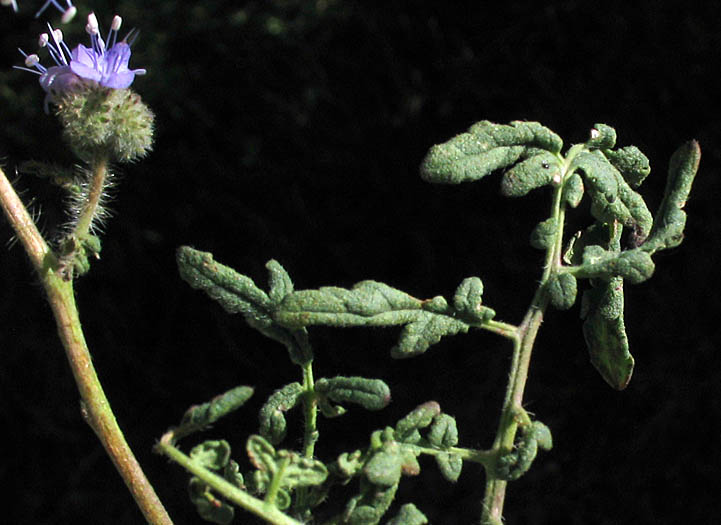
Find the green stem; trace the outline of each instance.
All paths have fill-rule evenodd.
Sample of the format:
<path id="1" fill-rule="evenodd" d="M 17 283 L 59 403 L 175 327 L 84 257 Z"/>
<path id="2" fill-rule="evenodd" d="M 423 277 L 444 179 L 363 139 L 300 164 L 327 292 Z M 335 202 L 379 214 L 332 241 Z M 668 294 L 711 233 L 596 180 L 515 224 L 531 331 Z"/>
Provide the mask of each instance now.
<path id="1" fill-rule="evenodd" d="M 2 171 L 0 169 L 0 201 L 8 219 L 22 243 L 45 289 L 57 326 L 59 337 L 63 345 L 81 397 L 81 409 L 86 420 L 95 432 L 135 500 L 148 523 L 152 525 L 173 525 L 170 518 L 142 470 L 119 428 L 94 368 L 81 326 L 75 300 L 72 280 L 65 280 L 59 271 L 58 260 L 41 235 L 24 206 Z"/>
<path id="2" fill-rule="evenodd" d="M 309 362 L 303 366 L 303 385 L 305 392 L 304 414 L 305 418 L 304 444 L 303 451 L 304 457 L 309 458 L 313 458 L 315 445 L 318 439 L 317 422 L 317 416 L 318 408 L 314 388 L 314 381 L 312 365 L 312 361 Z"/>
<path id="3" fill-rule="evenodd" d="M 318 439 L 319 435 L 317 428 L 317 420 L 318 406 L 316 396 L 314 389 L 314 378 L 311 360 L 303 365 L 303 387 L 305 391 L 304 396 L 304 433 L 303 454 L 305 458 L 313 459 L 314 455 L 315 445 Z M 310 507 L 308 500 L 310 493 L 310 487 L 298 487 L 296 501 L 294 507 L 297 515 L 305 519 L 310 517 Z"/>
<path id="4" fill-rule="evenodd" d="M 168 432 L 160 441 L 155 449 L 180 465 L 228 500 L 274 525 L 302 525 L 300 522 L 286 515 L 275 506 L 252 496 L 221 477 L 200 465 L 172 445 L 172 432 Z"/>
<path id="5" fill-rule="evenodd" d="M 548 298 L 545 290 L 546 284 L 551 276 L 559 271 L 561 263 L 565 210 L 562 204 L 562 192 L 563 184 L 559 183 L 555 188 L 552 201 L 551 216 L 556 219 L 557 228 L 553 242 L 546 252 L 543 276 L 535 293 L 530 306 L 523 320 L 511 338 L 513 342 L 513 355 L 507 388 L 497 433 L 491 450 L 495 453 L 496 458 L 512 450 L 518 426 L 518 415 L 524 413 L 522 404 L 534 344 L 548 304 Z M 481 525 L 498 525 L 502 523 L 503 510 L 507 481 L 496 478 L 492 469 L 486 469 L 487 480 L 481 521 Z M 564 160 L 561 181 L 565 180 L 570 163 L 579 149 L 572 148 Z"/>

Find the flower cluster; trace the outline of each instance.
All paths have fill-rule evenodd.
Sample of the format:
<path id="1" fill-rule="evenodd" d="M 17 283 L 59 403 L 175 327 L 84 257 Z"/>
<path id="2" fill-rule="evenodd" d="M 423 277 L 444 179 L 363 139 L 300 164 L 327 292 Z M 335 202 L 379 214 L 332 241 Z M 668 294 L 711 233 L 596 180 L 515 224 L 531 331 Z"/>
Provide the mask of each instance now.
<path id="1" fill-rule="evenodd" d="M 25 58 L 25 67 L 14 67 L 39 75 L 39 83 L 47 94 L 45 101 L 46 112 L 49 103 L 57 101 L 59 97 L 80 86 L 90 83 L 114 89 L 122 89 L 131 85 L 136 75 L 147 73 L 144 69 L 129 70 L 128 65 L 131 54 L 130 46 L 136 34 L 132 30 L 120 42 L 116 39 L 123 20 L 117 15 L 113 18 L 106 42 L 101 36 L 96 16 L 90 12 L 85 31 L 90 35 L 91 43 L 90 47 L 79 44 L 71 51 L 63 39 L 63 35 L 61 29 L 54 29 L 48 24 L 49 32 L 40 34 L 39 47 L 46 48 L 56 65 L 47 68 L 41 64 L 37 54 L 27 54 L 20 48 L 20 52 Z"/>
<path id="2" fill-rule="evenodd" d="M 62 22 L 65 23 L 70 22 L 77 12 L 77 10 L 70 0 L 66 0 L 66 7 L 61 6 L 56 0 L 47 0 L 36 14 L 35 17 L 39 17 L 48 7 L 53 6 L 62 13 Z M 0 0 L 0 5 L 11 6 L 16 13 L 18 8 L 16 0 Z"/>

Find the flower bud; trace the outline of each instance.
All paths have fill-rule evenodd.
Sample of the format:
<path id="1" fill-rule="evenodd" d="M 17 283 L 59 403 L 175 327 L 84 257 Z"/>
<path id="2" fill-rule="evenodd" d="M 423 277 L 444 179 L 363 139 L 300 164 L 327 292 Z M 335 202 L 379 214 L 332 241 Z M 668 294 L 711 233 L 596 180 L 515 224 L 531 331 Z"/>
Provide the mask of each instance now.
<path id="1" fill-rule="evenodd" d="M 154 115 L 137 94 L 129 89 L 110 89 L 89 84 L 64 93 L 56 102 L 56 113 L 64 129 L 64 136 L 75 153 L 86 162 L 102 156 L 112 161 L 129 162 L 137 160 L 148 153 L 152 145 Z"/>

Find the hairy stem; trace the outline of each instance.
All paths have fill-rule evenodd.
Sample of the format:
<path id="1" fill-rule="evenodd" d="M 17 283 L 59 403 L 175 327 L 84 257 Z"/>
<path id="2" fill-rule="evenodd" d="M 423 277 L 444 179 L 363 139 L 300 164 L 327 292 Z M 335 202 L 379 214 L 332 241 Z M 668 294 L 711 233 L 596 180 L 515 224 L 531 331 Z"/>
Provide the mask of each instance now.
<path id="1" fill-rule="evenodd" d="M 556 219 L 557 228 L 553 242 L 546 251 L 543 276 L 523 321 L 518 327 L 512 340 L 514 346 L 510 374 L 498 429 L 492 448 L 497 457 L 512 450 L 518 426 L 518 415 L 523 413 L 522 403 L 534 344 L 548 303 L 546 284 L 551 276 L 560 270 L 565 212 L 562 203 L 562 183 L 555 187 L 552 201 L 551 216 Z M 493 471 L 486 469 L 487 479 L 481 521 L 481 525 L 501 525 L 503 510 L 507 481 L 496 478 Z M 563 181 L 574 152 L 570 152 L 564 162 Z"/>
<path id="2" fill-rule="evenodd" d="M 91 165 L 92 175 L 85 203 L 83 208 L 73 229 L 73 234 L 76 238 L 81 239 L 85 238 L 88 234 L 97 216 L 103 197 L 108 174 L 108 161 L 107 157 L 101 157 L 94 160 Z"/>
<path id="3" fill-rule="evenodd" d="M 205 468 L 178 449 L 172 444 L 173 438 L 172 431 L 163 436 L 155 449 L 177 463 L 197 477 L 225 498 L 274 525 L 301 525 L 301 523 L 280 511 L 276 506 L 256 498 L 232 484 L 223 478 Z"/>
<path id="4" fill-rule="evenodd" d="M 303 386 L 305 391 L 304 398 L 304 434 L 303 453 L 304 457 L 312 459 L 314 455 L 315 445 L 318 439 L 317 420 L 318 406 L 314 389 L 314 379 L 312 365 L 312 360 L 303 365 Z M 310 487 L 298 487 L 297 496 L 294 508 L 300 517 L 306 518 L 310 518 L 310 505 L 307 503 L 310 492 Z"/>
<path id="5" fill-rule="evenodd" d="M 83 415 L 95 432 L 127 486 L 148 523 L 152 525 L 173 525 L 170 518 L 142 470 L 119 428 L 94 368 L 81 326 L 75 302 L 72 280 L 65 280 L 58 271 L 57 260 L 33 222 L 24 206 L 2 171 L 0 169 L 0 201 L 9 221 L 22 243 L 43 285 L 55 319 L 59 336 L 64 348 L 80 394 Z"/>

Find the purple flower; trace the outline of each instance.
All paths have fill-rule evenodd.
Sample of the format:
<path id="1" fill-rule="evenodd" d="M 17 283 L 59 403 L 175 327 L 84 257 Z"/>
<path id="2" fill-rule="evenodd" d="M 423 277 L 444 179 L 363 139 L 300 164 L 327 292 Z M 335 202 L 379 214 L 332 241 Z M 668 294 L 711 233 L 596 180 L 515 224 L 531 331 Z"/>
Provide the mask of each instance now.
<path id="1" fill-rule="evenodd" d="M 117 14 L 113 19 L 106 43 L 101 37 L 96 16 L 92 12 L 88 17 L 86 28 L 91 40 L 91 48 L 80 44 L 71 51 L 63 39 L 63 35 L 61 29 L 54 29 L 48 24 L 49 32 L 40 34 L 39 46 L 46 48 L 56 65 L 48 68 L 42 65 L 37 54 L 26 54 L 22 49 L 18 50 L 25 58 L 25 67 L 15 66 L 15 68 L 31 72 L 40 76 L 39 81 L 41 86 L 47 94 L 45 101 L 45 108 L 59 96 L 85 83 L 94 83 L 101 86 L 116 89 L 126 88 L 131 85 L 136 75 L 146 74 L 146 69 L 129 70 L 128 65 L 131 54 L 130 46 L 137 33 L 130 31 L 123 40 L 117 41 L 117 33 L 123 21 Z"/>

